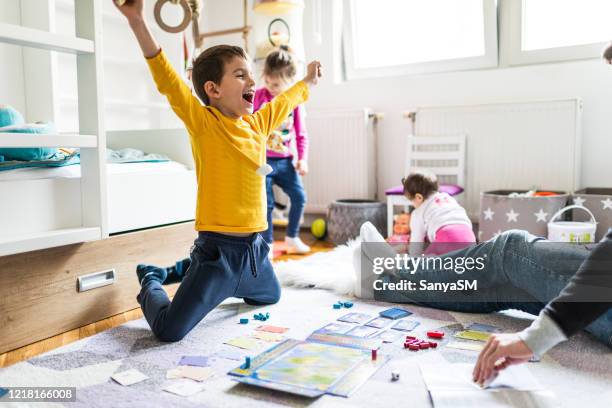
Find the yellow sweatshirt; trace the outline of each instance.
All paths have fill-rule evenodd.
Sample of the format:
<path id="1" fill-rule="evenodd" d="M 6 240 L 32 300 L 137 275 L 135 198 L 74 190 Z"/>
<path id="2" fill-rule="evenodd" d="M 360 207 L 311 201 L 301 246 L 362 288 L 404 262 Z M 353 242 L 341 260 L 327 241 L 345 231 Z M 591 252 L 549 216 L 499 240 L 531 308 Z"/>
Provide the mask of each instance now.
<path id="1" fill-rule="evenodd" d="M 163 52 L 147 60 L 159 92 L 166 96 L 173 110 L 184 123 L 189 133 L 195 165 L 198 187 L 196 218 L 196 230 L 201 231 L 232 232 L 259 232 L 267 229 L 265 186 L 265 177 L 256 173 L 257 169 L 266 163 L 266 139 L 287 117 L 296 107 L 308 98 L 308 88 L 302 80 L 255 113 L 236 119 L 228 118 L 215 108 L 210 106 L 203 106 L 176 72 Z"/>

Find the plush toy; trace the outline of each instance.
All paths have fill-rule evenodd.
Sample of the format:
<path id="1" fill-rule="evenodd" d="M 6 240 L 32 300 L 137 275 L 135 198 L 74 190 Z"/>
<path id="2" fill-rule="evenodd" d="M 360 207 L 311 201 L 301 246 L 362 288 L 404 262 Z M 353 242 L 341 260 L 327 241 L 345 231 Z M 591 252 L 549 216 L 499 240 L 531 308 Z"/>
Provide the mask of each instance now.
<path id="1" fill-rule="evenodd" d="M 411 217 L 409 213 L 403 212 L 394 216 L 393 233 L 387 240 L 388 242 L 393 243 L 405 243 L 409 242 L 410 236 L 410 219 Z"/>

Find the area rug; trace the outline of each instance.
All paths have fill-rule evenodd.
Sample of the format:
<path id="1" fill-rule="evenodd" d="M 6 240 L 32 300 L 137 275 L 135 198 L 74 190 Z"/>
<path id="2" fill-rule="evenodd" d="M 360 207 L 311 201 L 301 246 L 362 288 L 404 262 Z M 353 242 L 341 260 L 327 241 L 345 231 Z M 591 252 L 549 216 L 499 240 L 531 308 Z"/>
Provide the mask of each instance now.
<path id="1" fill-rule="evenodd" d="M 442 329 L 448 336 L 437 349 L 414 353 L 403 349 L 401 342 L 385 344 L 379 352 L 391 356 L 392 360 L 348 398 L 327 396 L 312 400 L 235 383 L 226 373 L 242 362 L 228 359 L 228 353 L 237 354 L 237 358 L 255 355 L 275 344 L 259 340 L 254 350 L 242 350 L 223 343 L 238 336 L 251 336 L 259 322 L 252 321 L 253 313 L 270 312 L 270 319 L 265 323 L 290 328 L 284 336 L 301 339 L 348 312 L 360 312 L 374 316 L 390 304 L 352 299 L 354 306 L 350 309 L 334 310 L 332 304 L 349 297 L 325 289 L 284 287 L 281 302 L 270 307 L 258 308 L 246 305 L 239 299 L 229 299 L 212 312 L 182 341 L 170 344 L 156 341 L 144 319 L 137 320 L 0 370 L 0 386 L 68 386 L 77 388 L 77 401 L 64 406 L 78 407 L 269 407 L 284 406 L 335 407 L 386 407 L 409 403 L 411 407 L 432 407 L 418 368 L 419 364 L 474 363 L 477 352 L 452 349 L 446 346 L 453 333 L 473 322 L 494 325 L 508 331 L 520 330 L 530 323 L 530 316 L 500 313 L 486 315 L 455 313 L 409 305 L 402 306 L 414 313 L 411 317 L 421 323 L 414 331 L 415 336 L 424 336 L 427 330 Z M 546 389 L 554 393 L 559 407 L 610 407 L 612 399 L 612 352 L 583 332 L 555 348 L 538 363 L 529 363 L 528 368 Z M 166 385 L 174 381 L 166 378 L 167 371 L 176 367 L 182 356 L 208 356 L 215 375 L 204 381 L 204 391 L 189 397 L 180 397 L 161 390 Z M 327 275 L 338 273 L 351 273 L 351 246 L 345 246 L 333 251 L 278 265 L 279 276 L 287 284 L 297 284 L 295 279 L 287 280 L 288 271 Z M 113 374 L 134 368 L 148 376 L 147 380 L 126 388 L 110 379 Z M 398 371 L 401 376 L 399 381 L 391 382 L 391 371 Z M 251 319 L 247 325 L 239 325 L 239 319 L 245 317 Z M 63 404 L 34 404 L 30 406 L 63 406 Z"/>

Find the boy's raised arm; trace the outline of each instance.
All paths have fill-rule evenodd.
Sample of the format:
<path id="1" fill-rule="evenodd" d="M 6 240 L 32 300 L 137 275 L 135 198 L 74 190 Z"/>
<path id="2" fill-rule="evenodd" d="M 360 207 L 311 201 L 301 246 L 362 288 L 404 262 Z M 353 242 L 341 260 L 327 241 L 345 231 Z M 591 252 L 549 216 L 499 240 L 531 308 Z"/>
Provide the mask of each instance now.
<path id="1" fill-rule="evenodd" d="M 197 98 L 193 96 L 190 89 L 176 72 L 163 53 L 160 46 L 152 34 L 144 17 L 144 0 L 127 0 L 121 7 L 113 0 L 116 7 L 126 18 L 150 67 L 155 82 L 159 91 L 167 97 L 173 110 L 185 124 L 187 127 L 198 126 L 194 123 L 198 115 L 193 114 L 195 110 L 200 110 L 201 106 Z"/>
<path id="2" fill-rule="evenodd" d="M 261 132 L 267 136 L 271 134 L 273 130 L 279 127 L 282 123 L 297 106 L 307 100 L 309 95 L 309 88 L 318 84 L 319 80 L 322 75 L 322 68 L 319 61 L 312 61 L 307 68 L 307 73 L 303 80 L 297 83 L 286 91 L 276 97 L 262 108 L 253 114 L 255 121 Z"/>

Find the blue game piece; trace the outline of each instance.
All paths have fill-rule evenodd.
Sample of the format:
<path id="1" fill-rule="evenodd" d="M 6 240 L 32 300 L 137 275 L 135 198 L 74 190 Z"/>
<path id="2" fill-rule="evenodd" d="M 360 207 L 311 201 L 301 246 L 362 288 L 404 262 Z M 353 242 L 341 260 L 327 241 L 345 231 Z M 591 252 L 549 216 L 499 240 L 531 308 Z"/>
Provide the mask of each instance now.
<path id="1" fill-rule="evenodd" d="M 333 304 L 333 308 L 335 309 L 339 309 L 342 308 L 342 305 L 341 305 L 337 303 L 335 304 Z"/>
<path id="2" fill-rule="evenodd" d="M 251 358 L 247 356 L 246 358 L 245 356 L 245 363 L 240 367 L 244 369 L 249 369 L 251 364 Z"/>
<path id="3" fill-rule="evenodd" d="M 348 301 L 344 302 L 343 306 L 346 308 L 350 308 L 354 305 L 352 304 L 354 303 Z"/>
<path id="4" fill-rule="evenodd" d="M 267 320 L 270 316 L 270 314 L 268 311 L 265 316 Z"/>
<path id="5" fill-rule="evenodd" d="M 254 314 L 253 317 L 253 319 L 258 320 L 259 320 L 259 315 L 258 314 Z"/>
<path id="6" fill-rule="evenodd" d="M 241 318 L 239 323 L 242 324 L 248 324 L 249 320 L 246 318 Z"/>

